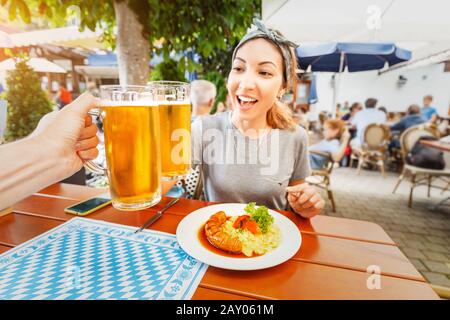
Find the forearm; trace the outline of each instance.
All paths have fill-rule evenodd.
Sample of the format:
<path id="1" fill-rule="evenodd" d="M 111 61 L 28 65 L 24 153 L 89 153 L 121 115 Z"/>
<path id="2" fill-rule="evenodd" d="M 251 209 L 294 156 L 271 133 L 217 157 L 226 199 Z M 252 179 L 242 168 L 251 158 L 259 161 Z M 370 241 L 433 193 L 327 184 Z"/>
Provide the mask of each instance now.
<path id="1" fill-rule="evenodd" d="M 47 147 L 43 145 L 43 143 L 28 137 L 22 140 L 2 146 L 0 146 L 0 210 L 12 205 L 29 195 L 43 188 L 64 178 L 64 163 L 61 163 L 61 159 L 49 152 Z"/>
<path id="2" fill-rule="evenodd" d="M 345 153 L 348 144 L 348 140 L 347 142 L 341 143 L 339 150 L 331 155 L 333 160 L 333 161 L 338 162 L 342 159 Z"/>

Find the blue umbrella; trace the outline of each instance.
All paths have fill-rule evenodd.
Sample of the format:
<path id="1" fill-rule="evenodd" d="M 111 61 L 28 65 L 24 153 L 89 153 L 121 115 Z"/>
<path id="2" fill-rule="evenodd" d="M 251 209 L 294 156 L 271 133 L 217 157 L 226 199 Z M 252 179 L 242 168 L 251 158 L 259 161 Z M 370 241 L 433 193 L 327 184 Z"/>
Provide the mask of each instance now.
<path id="1" fill-rule="evenodd" d="M 326 43 L 311 45 L 302 45 L 298 47 L 296 51 L 298 63 L 301 69 L 306 70 L 310 67 L 312 71 L 324 71 L 340 73 L 346 69 L 350 72 L 377 70 L 384 68 L 387 65 L 391 66 L 411 59 L 411 52 L 407 50 L 396 47 L 394 43 L 344 43 L 334 42 L 332 43 Z M 339 82 L 339 78 L 335 84 L 334 101 L 333 105 L 336 105 Z M 332 112 L 334 116 L 335 108 L 332 107 Z"/>
<path id="2" fill-rule="evenodd" d="M 386 64 L 392 66 L 401 62 L 407 61 L 411 59 L 411 52 L 407 50 L 396 47 L 396 45 L 391 43 L 323 43 L 325 44 L 307 45 L 302 45 L 297 48 L 297 55 L 300 68 L 306 70 L 310 65 L 313 72 L 314 71 L 343 72 L 346 66 L 349 72 L 376 70 L 382 69 Z"/>
<path id="3" fill-rule="evenodd" d="M 309 103 L 313 104 L 317 102 L 318 101 L 317 92 L 317 82 L 316 77 L 314 74 L 311 81 L 310 92 L 309 99 Z"/>

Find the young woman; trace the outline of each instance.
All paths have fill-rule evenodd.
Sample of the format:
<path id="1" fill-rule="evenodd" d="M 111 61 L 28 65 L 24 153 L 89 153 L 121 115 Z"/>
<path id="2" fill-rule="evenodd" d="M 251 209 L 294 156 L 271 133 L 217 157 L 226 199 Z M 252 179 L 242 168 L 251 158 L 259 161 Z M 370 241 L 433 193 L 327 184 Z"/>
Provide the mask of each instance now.
<path id="1" fill-rule="evenodd" d="M 348 131 L 345 127 L 345 122 L 342 120 L 334 119 L 330 119 L 325 121 L 324 126 L 324 139 L 318 143 L 310 146 L 309 149 L 311 151 L 316 151 L 330 153 L 332 160 L 337 162 L 341 160 L 345 154 L 346 149 L 351 137 L 350 133 Z M 310 164 L 312 169 L 322 169 L 326 165 L 327 159 L 325 156 L 319 154 L 309 153 L 310 160 Z"/>
<path id="2" fill-rule="evenodd" d="M 205 196 L 210 201 L 247 203 L 256 202 L 277 209 L 290 209 L 304 217 L 309 218 L 319 213 L 324 206 L 324 201 L 314 187 L 304 183 L 304 179 L 310 175 L 307 147 L 307 136 L 305 130 L 296 125 L 288 109 L 279 101 L 284 92 L 292 88 L 295 77 L 295 56 L 293 50 L 294 44 L 283 38 L 280 34 L 268 29 L 259 21 L 254 21 L 257 29 L 246 35 L 237 46 L 233 54 L 232 69 L 229 75 L 227 86 L 233 110 L 211 116 L 203 117 L 192 125 L 192 131 L 194 163 L 201 163 Z"/>

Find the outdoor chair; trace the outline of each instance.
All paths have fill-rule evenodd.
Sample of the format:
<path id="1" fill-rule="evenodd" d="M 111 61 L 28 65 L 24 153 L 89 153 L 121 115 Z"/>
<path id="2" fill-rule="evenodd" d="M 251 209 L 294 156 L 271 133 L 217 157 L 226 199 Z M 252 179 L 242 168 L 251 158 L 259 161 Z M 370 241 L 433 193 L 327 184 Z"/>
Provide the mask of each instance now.
<path id="1" fill-rule="evenodd" d="M 385 169 L 384 169 L 386 157 L 386 153 L 387 153 L 390 135 L 390 130 L 387 126 L 380 124 L 371 124 L 366 127 L 364 134 L 364 140 L 360 150 L 353 150 L 350 160 L 350 167 L 352 167 L 353 162 L 356 158 L 358 161 L 358 165 L 357 174 L 360 174 L 361 169 L 365 163 L 371 163 L 377 165 L 380 169 L 382 176 L 385 177 Z"/>
<path id="2" fill-rule="evenodd" d="M 310 150 L 309 153 L 319 155 L 325 157 L 327 161 L 323 169 L 318 169 L 312 170 L 312 175 L 305 180 L 310 184 L 320 188 L 326 190 L 329 200 L 330 200 L 333 212 L 336 212 L 336 207 L 334 199 L 333 193 L 330 187 L 330 179 L 331 175 L 335 162 L 334 162 L 330 153 Z"/>
<path id="3" fill-rule="evenodd" d="M 203 189 L 203 180 L 201 168 L 201 165 L 195 165 L 190 171 L 186 178 L 182 179 L 177 182 L 177 186 L 182 188 L 184 191 L 182 197 L 186 197 L 190 199 L 201 200 L 205 200 Z"/>
<path id="4" fill-rule="evenodd" d="M 421 137 L 430 136 L 437 138 L 439 137 L 439 132 L 434 128 L 425 124 L 412 127 L 404 131 L 400 138 L 401 149 L 404 165 L 402 172 L 392 192 L 395 193 L 400 184 L 405 177 L 409 177 L 411 185 L 409 198 L 408 207 L 412 207 L 413 197 L 413 192 L 414 188 L 423 185 L 427 186 L 428 188 L 427 196 L 430 197 L 430 192 L 431 188 L 436 188 L 444 191 L 447 189 L 450 182 L 450 169 L 437 170 L 418 167 L 406 163 L 406 157 L 415 144 Z M 443 180 L 447 186 L 443 187 L 432 183 L 439 180 Z"/>

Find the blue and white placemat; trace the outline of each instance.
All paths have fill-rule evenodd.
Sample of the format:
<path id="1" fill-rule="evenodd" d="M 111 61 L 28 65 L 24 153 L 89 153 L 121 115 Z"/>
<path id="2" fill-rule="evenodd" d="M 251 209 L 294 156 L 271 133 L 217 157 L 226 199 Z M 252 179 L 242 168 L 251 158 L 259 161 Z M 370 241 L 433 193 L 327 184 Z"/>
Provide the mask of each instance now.
<path id="1" fill-rule="evenodd" d="M 37 299 L 42 300 L 65 299 L 190 299 L 207 269 L 206 265 L 192 258 L 179 247 L 175 235 L 148 230 L 135 234 L 136 228 L 83 218 L 74 218 L 69 221 L 5 253 L 0 256 L 0 299 Z"/>

